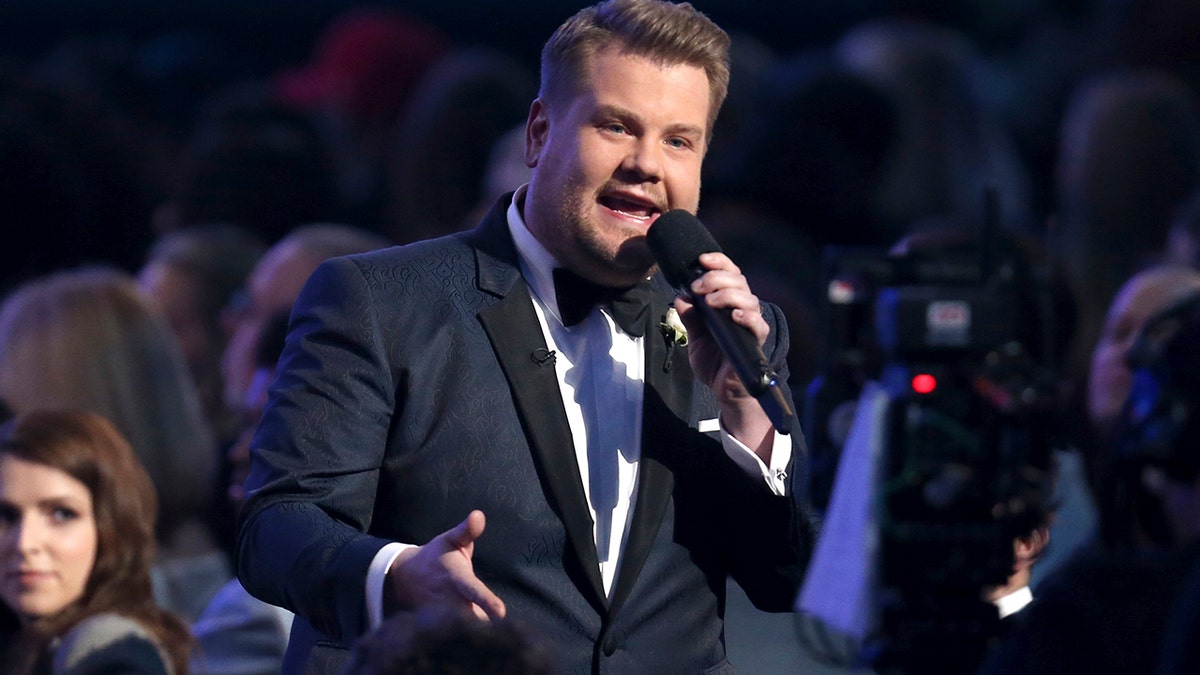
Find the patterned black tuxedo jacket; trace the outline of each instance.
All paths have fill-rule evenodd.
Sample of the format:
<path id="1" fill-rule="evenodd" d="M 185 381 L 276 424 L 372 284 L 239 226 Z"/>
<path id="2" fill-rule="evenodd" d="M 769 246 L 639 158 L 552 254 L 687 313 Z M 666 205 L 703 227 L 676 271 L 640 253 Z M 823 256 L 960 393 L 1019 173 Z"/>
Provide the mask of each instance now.
<path id="1" fill-rule="evenodd" d="M 509 614 L 541 631 L 566 673 L 680 673 L 731 672 L 722 637 L 726 577 L 731 574 L 762 609 L 786 612 L 794 601 L 813 536 L 795 498 L 776 496 L 729 461 L 717 440 L 696 430 L 698 420 L 717 417 L 713 393 L 693 380 L 685 349 L 670 350 L 657 324 L 674 296 L 663 280 L 647 335 L 644 430 L 637 496 L 622 561 L 610 598 L 602 592 L 589 512 L 554 371 L 535 357 L 546 348 L 506 223 L 507 194 L 474 230 L 434 240 L 328 261 L 312 275 L 295 306 L 280 369 L 253 443 L 248 503 L 241 514 L 239 576 L 250 593 L 297 613 L 285 673 L 336 672 L 353 640 L 367 629 L 363 589 L 371 557 L 389 540 L 421 544 L 460 522 L 472 508 L 485 511 L 488 527 L 475 546 L 474 571 L 506 602 Z M 786 328 L 776 307 L 766 306 L 772 332 L 765 349 L 786 381 Z M 800 433 L 793 433 L 793 462 L 805 461 Z"/>

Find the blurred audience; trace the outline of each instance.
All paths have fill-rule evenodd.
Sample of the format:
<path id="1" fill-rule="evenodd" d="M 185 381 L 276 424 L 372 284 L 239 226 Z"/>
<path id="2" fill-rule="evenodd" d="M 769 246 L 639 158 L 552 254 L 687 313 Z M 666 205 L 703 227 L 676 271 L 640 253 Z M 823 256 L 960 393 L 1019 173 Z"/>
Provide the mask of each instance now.
<path id="1" fill-rule="evenodd" d="M 234 576 L 217 592 L 191 627 L 197 643 L 190 666 L 191 675 L 277 675 L 281 668 L 293 617 L 291 612 L 258 600 L 248 593 Z M 227 449 L 228 477 L 221 499 L 229 505 L 228 516 L 231 527 L 245 499 L 244 481 L 249 469 L 249 447 L 251 437 L 267 399 L 267 388 L 273 379 L 275 367 L 285 339 L 289 312 L 285 309 L 278 312 L 263 324 L 255 346 L 255 373 L 238 412 L 243 426 L 241 434 Z"/>
<path id="2" fill-rule="evenodd" d="M 1019 614 L 1033 601 L 1032 572 L 1034 565 L 1049 542 L 1050 535 L 1047 523 L 1042 523 L 1031 531 L 1015 538 L 1013 542 L 1013 562 L 1011 575 L 1006 579 L 1004 584 L 987 589 L 985 598 L 996 606 L 1002 621 L 1002 631 L 1007 630 L 1026 616 Z"/>
<path id="3" fill-rule="evenodd" d="M 244 481 L 249 472 L 250 461 L 249 454 L 251 440 L 267 401 L 269 388 L 274 378 L 277 362 L 285 343 L 290 315 L 290 309 L 281 309 L 264 322 L 256 338 L 254 353 L 255 371 L 249 386 L 244 393 L 238 412 L 242 423 L 241 433 L 226 451 L 230 469 L 224 497 L 233 504 L 235 516 L 245 501 Z"/>
<path id="4" fill-rule="evenodd" d="M 388 146 L 388 155 L 385 160 L 388 217 L 387 234 L 398 243 L 407 243 L 475 226 L 476 205 L 480 202 L 489 155 L 488 151 L 507 130 L 525 120 L 531 102 L 537 94 L 537 77 L 531 69 L 493 48 L 473 47 L 453 51 L 429 66 L 408 102 Z"/>
<path id="5" fill-rule="evenodd" d="M 228 337 L 222 319 L 223 310 L 245 284 L 250 272 L 267 248 L 262 238 L 240 226 L 215 224 L 191 226 L 166 233 L 156 239 L 138 273 L 140 287 L 159 303 L 178 341 L 195 383 L 207 418 L 218 439 L 224 439 L 236 432 L 236 422 L 230 419 L 232 411 L 225 405 L 219 365 Z"/>
<path id="6" fill-rule="evenodd" d="M 1200 272 L 1184 267 L 1164 264 L 1149 267 L 1133 275 L 1121 286 L 1108 309 L 1100 335 L 1091 354 L 1086 376 L 1078 392 L 1072 391 L 1071 413 L 1061 425 L 1072 440 L 1070 447 L 1062 448 L 1056 455 L 1059 470 L 1056 483 L 1056 513 L 1050 529 L 1050 543 L 1034 571 L 1034 585 L 1039 586 L 1067 562 L 1076 551 L 1099 545 L 1099 519 L 1097 498 L 1104 476 L 1111 472 L 1114 458 L 1111 448 L 1124 403 L 1129 394 L 1133 375 L 1127 362 L 1134 341 L 1147 319 L 1182 298 L 1200 289 Z"/>
<path id="7" fill-rule="evenodd" d="M 532 170 L 525 164 L 525 123 L 520 123 L 511 127 L 492 142 L 483 174 L 481 195 L 471 212 L 477 219 L 482 217 L 504 193 L 513 191 L 528 181 Z"/>
<path id="8" fill-rule="evenodd" d="M 1182 82 L 1168 74 L 1143 71 L 1110 71 L 1090 77 L 1073 91 L 1061 124 L 1055 189 L 1056 205 L 1051 243 L 1052 253 L 1063 260 L 1081 301 L 1081 331 L 1069 366 L 1076 375 L 1085 371 L 1087 358 L 1098 337 L 1105 311 L 1119 286 L 1135 272 L 1162 256 L 1174 212 L 1200 184 L 1200 112 L 1195 94 Z"/>
<path id="9" fill-rule="evenodd" d="M 1167 70 L 1183 80 L 1194 90 L 1200 87 L 1200 65 L 1194 57 L 1200 47 L 1197 29 L 1200 24 L 1200 6 L 1188 0 L 1130 0 L 1126 2 L 1110 3 L 1118 18 L 1113 46 L 1117 51 L 1119 62 L 1134 67 Z"/>
<path id="10" fill-rule="evenodd" d="M 142 293 L 131 274 L 107 267 L 89 267 L 61 271 L 28 281 L 5 298 L 0 308 L 0 396 L 19 414 L 29 410 L 66 407 L 94 411 L 112 421 L 130 443 L 159 495 L 157 529 L 158 556 L 153 570 L 159 602 L 186 619 L 192 619 L 230 574 L 229 561 L 218 547 L 210 524 L 216 445 L 179 345 L 158 305 Z"/>
<path id="11" fill-rule="evenodd" d="M 72 32 L 29 66 L 32 79 L 96 109 L 107 110 L 123 140 L 122 150 L 136 158 L 138 174 L 152 207 L 167 192 L 167 180 L 204 100 L 234 79 L 256 69 L 255 57 L 213 26 L 177 26 L 156 35 Z"/>
<path id="12" fill-rule="evenodd" d="M 827 50 L 812 50 L 777 60 L 758 74 L 751 100 L 735 139 L 714 155 L 705 188 L 704 220 L 717 220 L 724 231 L 740 231 L 759 223 L 774 222 L 812 240 L 812 246 L 841 245 L 878 245 L 898 238 L 899 232 L 878 215 L 874 206 L 885 162 L 896 141 L 898 118 L 896 105 L 883 90 L 860 75 L 834 62 Z"/>
<path id="13" fill-rule="evenodd" d="M 494 675 L 550 675 L 555 672 L 551 653 L 532 630 L 518 619 L 509 617 L 493 621 L 484 621 L 469 613 L 445 612 L 397 612 L 384 621 L 379 627 L 356 642 L 349 661 L 339 675 L 473 675 L 479 673 Z"/>
<path id="14" fill-rule="evenodd" d="M 777 51 L 750 31 L 728 30 L 732 41 L 730 48 L 730 82 L 726 97 L 711 134 L 702 176 L 707 186 L 711 185 L 715 167 L 724 163 L 726 153 L 736 152 L 743 142 L 742 138 L 746 126 L 763 108 L 758 89 L 769 81 L 768 71 L 778 59 Z"/>
<path id="15" fill-rule="evenodd" d="M 188 226 L 159 235 L 137 277 L 140 287 L 158 303 L 179 343 L 193 380 L 210 429 L 215 439 L 216 466 L 225 467 L 225 448 L 236 439 L 241 430 L 242 423 L 238 410 L 225 401 L 225 389 L 220 366 L 230 336 L 224 311 L 244 286 L 252 269 L 267 248 L 261 236 L 239 226 L 218 224 Z M 233 520 L 236 516 L 225 496 L 224 472 L 218 470 L 212 483 L 211 522 L 219 546 L 229 555 L 233 554 Z"/>
<path id="16" fill-rule="evenodd" d="M 999 199 L 999 212 L 1003 226 L 1030 231 L 1033 227 L 1029 173 L 1016 150 L 1010 129 L 1001 123 L 998 111 L 983 94 L 991 85 L 977 46 L 963 33 L 948 26 L 920 20 L 886 18 L 860 23 L 840 37 L 832 49 L 837 62 L 883 89 L 892 98 L 897 114 L 895 139 L 886 155 L 872 205 L 881 220 L 898 233 L 906 231 L 910 222 L 939 217 L 980 229 L 983 217 L 985 189 L 994 189 Z"/>
<path id="17" fill-rule="evenodd" d="M 1101 448 L 1111 446 L 1121 419 L 1122 410 L 1131 388 L 1133 375 L 1128 363 L 1131 348 L 1148 319 L 1183 298 L 1200 290 L 1200 271 L 1182 266 L 1163 264 L 1152 266 L 1133 275 L 1119 288 L 1109 308 L 1091 358 L 1086 387 L 1086 411 L 1089 422 L 1096 436 L 1094 443 Z M 1090 464 L 1094 488 L 1099 474 L 1107 472 L 1109 460 L 1103 452 L 1090 453 L 1085 449 L 1086 462 Z"/>
<path id="18" fill-rule="evenodd" d="M 0 560 L 5 574 L 0 586 L 0 671 L 10 675 L 119 673 L 123 675 L 186 674 L 186 660 L 192 641 L 184 622 L 155 603 L 150 575 L 155 548 L 156 490 L 126 439 L 104 417 L 85 411 L 36 410 L 22 413 L 0 428 Z"/>
<path id="19" fill-rule="evenodd" d="M 289 311 L 308 277 L 319 264 L 330 257 L 368 251 L 388 246 L 392 243 L 380 234 L 354 226 L 338 223 L 307 223 L 295 228 L 269 248 L 260 258 L 248 276 L 244 290 L 236 295 L 225 311 L 224 318 L 230 337 L 222 359 L 221 370 L 227 404 L 236 409 L 240 407 L 256 371 L 255 352 L 257 342 L 265 324 L 281 311 Z"/>
<path id="20" fill-rule="evenodd" d="M 332 18 L 319 33 L 307 63 L 278 70 L 269 81 L 274 95 L 288 107 L 311 116 L 334 155 L 334 180 L 341 198 L 358 218 L 370 218 L 382 208 L 384 189 L 384 168 L 394 129 L 427 70 L 453 47 L 453 40 L 438 27 L 395 7 L 364 5 L 351 8 Z"/>
<path id="21" fill-rule="evenodd" d="M 1112 442 L 1113 461 L 1106 465 L 1099 492 L 1102 545 L 1079 550 L 1041 589 L 1018 629 L 1008 635 L 983 673 L 1057 673 L 1154 673 L 1162 646 L 1167 618 L 1190 571 L 1200 560 L 1200 421 L 1193 412 L 1200 401 L 1200 293 L 1195 292 L 1149 318 L 1137 334 L 1127 360 L 1133 372 L 1133 385 L 1118 418 L 1119 430 Z"/>
<path id="22" fill-rule="evenodd" d="M 1075 85 L 1088 76 L 1111 66 L 1117 58 L 1120 25 L 1127 2 L 1083 2 L 1054 0 L 1050 2 L 1024 3 L 993 3 L 986 7 L 978 6 L 978 15 L 967 20 L 977 43 L 987 53 L 982 66 L 989 74 L 990 85 L 984 95 L 999 112 L 1003 122 L 1012 132 L 1015 143 L 1031 175 L 1035 218 L 1044 229 L 1047 215 L 1054 211 L 1053 177 L 1062 114 Z"/>
<path id="23" fill-rule="evenodd" d="M 1166 262 L 1200 269 L 1200 185 L 1196 190 L 1187 198 L 1173 214 L 1162 259 Z"/>
<path id="24" fill-rule="evenodd" d="M 257 416 L 247 420 L 243 412 L 246 399 L 260 373 L 256 356 L 261 335 L 280 314 L 287 316 L 304 283 L 315 268 L 327 258 L 372 250 L 392 245 L 390 241 L 376 232 L 342 223 L 306 223 L 295 228 L 268 248 L 258 259 L 245 280 L 244 287 L 235 293 L 222 312 L 221 320 L 228 337 L 220 362 L 220 373 L 223 390 L 222 398 L 228 410 L 237 412 L 235 424 L 221 440 L 216 472 L 217 500 L 214 506 L 213 526 L 221 546 L 231 552 L 236 538 L 235 525 L 236 513 L 224 495 L 235 467 L 231 462 L 231 448 L 235 447 L 247 426 L 257 423 Z"/>
<path id="25" fill-rule="evenodd" d="M 170 174 L 169 191 L 153 215 L 154 231 L 163 233 L 191 225 L 215 223 L 233 224 L 255 233 L 269 245 L 303 222 L 339 219 L 350 210 L 338 194 L 333 151 L 312 119 L 272 98 L 272 92 L 261 83 L 251 82 L 228 86 L 207 98 Z"/>

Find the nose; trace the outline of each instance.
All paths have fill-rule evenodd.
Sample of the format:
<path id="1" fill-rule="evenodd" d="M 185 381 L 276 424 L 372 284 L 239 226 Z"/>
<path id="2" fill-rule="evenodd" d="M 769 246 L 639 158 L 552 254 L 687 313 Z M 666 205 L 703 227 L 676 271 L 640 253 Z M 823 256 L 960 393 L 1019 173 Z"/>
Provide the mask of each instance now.
<path id="1" fill-rule="evenodd" d="M 45 539 L 43 530 L 39 526 L 34 518 L 22 518 L 15 523 L 15 527 L 18 546 L 18 550 L 22 553 L 27 555 L 39 551 L 44 543 Z"/>
<path id="2" fill-rule="evenodd" d="M 0 546 L 8 555 L 17 554 L 26 556 L 40 549 L 43 540 L 36 525 L 30 522 L 30 519 L 20 516 L 9 515 L 0 531 Z"/>
<path id="3" fill-rule="evenodd" d="M 663 172 L 662 147 L 656 140 L 646 137 L 640 137 L 631 147 L 622 165 L 622 169 L 628 174 L 636 179 L 635 182 L 646 182 L 655 183 L 661 181 Z"/>

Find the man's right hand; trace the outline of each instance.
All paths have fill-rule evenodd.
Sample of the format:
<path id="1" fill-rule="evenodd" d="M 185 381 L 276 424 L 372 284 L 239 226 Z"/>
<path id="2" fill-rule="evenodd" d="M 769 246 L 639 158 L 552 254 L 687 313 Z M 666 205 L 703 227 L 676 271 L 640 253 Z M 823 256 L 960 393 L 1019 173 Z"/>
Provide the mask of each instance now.
<path id="1" fill-rule="evenodd" d="M 482 511 L 474 510 L 457 526 L 439 535 L 426 544 L 403 551 L 392 564 L 387 573 L 384 589 L 385 614 L 389 614 L 388 609 L 419 610 L 430 607 L 445 610 L 468 608 L 482 620 L 502 618 L 507 612 L 503 601 L 475 576 L 472 559 L 475 540 L 484 532 L 485 517 Z"/>

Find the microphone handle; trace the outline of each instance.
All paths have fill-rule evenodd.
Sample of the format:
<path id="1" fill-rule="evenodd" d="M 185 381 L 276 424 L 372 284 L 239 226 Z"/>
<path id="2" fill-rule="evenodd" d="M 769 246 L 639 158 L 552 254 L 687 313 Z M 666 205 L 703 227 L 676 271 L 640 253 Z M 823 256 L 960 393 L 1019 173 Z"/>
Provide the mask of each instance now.
<path id="1" fill-rule="evenodd" d="M 723 353 L 731 363 L 747 391 L 758 400 L 778 432 L 790 433 L 794 425 L 795 415 L 793 407 L 779 386 L 777 373 L 771 366 L 753 334 L 749 329 L 734 322 L 731 309 L 714 309 L 703 299 L 685 290 L 687 296 L 700 312 L 706 326 Z M 703 273 L 702 268 L 692 279 Z"/>
<path id="2" fill-rule="evenodd" d="M 692 297 L 692 301 L 696 305 L 704 319 L 705 324 L 722 351 L 731 362 L 748 392 L 756 398 L 766 391 L 776 380 L 776 375 L 758 344 L 752 332 L 734 322 L 729 308 L 715 309 L 708 305 L 703 297 Z M 740 357 L 746 354 L 750 359 Z"/>

